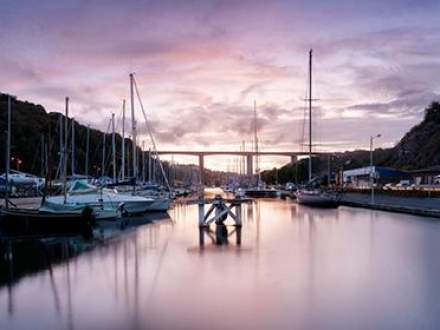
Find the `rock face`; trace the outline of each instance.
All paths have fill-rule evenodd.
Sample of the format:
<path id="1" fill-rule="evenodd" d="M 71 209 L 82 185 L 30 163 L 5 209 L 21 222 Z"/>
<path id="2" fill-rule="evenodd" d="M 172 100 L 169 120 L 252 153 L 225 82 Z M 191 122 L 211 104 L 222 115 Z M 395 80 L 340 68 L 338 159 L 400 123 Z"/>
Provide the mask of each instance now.
<path id="1" fill-rule="evenodd" d="M 402 169 L 417 169 L 440 165 L 440 103 L 434 101 L 425 111 L 425 116 L 423 121 L 419 124 L 411 129 L 391 151 L 389 157 L 386 161 L 386 164 L 390 166 Z"/>

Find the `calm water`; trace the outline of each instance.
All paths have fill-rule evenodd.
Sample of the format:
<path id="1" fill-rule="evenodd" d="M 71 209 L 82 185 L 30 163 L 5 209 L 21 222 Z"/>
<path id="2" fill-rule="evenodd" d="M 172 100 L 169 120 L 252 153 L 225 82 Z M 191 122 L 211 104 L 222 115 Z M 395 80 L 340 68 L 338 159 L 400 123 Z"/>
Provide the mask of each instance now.
<path id="1" fill-rule="evenodd" d="M 299 206 L 289 201 L 260 200 L 243 208 L 244 223 L 240 237 L 233 227 L 227 227 L 227 233 L 212 226 L 212 232 L 204 234 L 204 248 L 199 247 L 200 239 L 197 223 L 197 206 L 178 206 L 170 212 L 171 219 L 145 225 L 87 251 L 79 252 L 87 248 L 79 238 L 12 248 L 13 259 L 28 260 L 13 269 L 3 266 L 0 281 L 0 329 L 198 329 L 202 328 L 219 329 L 302 329 L 389 329 L 440 328 L 440 223 L 412 216 L 341 207 L 336 210 L 317 210 Z M 2 264 L 11 259 L 11 253 L 4 252 Z"/>

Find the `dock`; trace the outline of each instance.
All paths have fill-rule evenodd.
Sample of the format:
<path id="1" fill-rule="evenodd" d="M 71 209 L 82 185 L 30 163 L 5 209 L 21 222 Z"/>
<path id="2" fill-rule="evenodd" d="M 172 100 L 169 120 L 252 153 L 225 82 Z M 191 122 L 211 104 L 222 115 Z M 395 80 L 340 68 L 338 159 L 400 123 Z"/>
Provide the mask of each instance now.
<path id="1" fill-rule="evenodd" d="M 376 195 L 374 204 L 370 203 L 370 194 L 353 193 L 343 194 L 340 204 L 345 206 L 365 208 L 397 213 L 402 213 L 428 217 L 440 218 L 440 198 L 425 198 L 413 197 L 393 196 L 381 194 Z"/>

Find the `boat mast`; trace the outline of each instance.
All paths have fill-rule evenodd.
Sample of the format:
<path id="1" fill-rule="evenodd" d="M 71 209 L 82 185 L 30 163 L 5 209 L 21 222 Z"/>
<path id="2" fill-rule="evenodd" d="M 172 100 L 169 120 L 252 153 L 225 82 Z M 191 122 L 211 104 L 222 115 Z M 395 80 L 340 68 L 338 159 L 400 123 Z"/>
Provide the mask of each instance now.
<path id="1" fill-rule="evenodd" d="M 41 143 L 40 166 L 40 177 L 44 177 L 45 175 L 45 139 L 44 134 L 41 134 Z"/>
<path id="2" fill-rule="evenodd" d="M 88 179 L 89 163 L 89 154 L 90 136 L 90 125 L 87 126 L 86 141 L 86 147 L 85 164 L 85 175 Z"/>
<path id="3" fill-rule="evenodd" d="M 9 180 L 10 164 L 11 154 L 10 156 L 11 142 L 11 97 L 12 96 L 8 95 L 7 110 L 7 134 L 6 153 L 5 162 L 6 160 L 5 169 L 5 178 L 6 182 L 5 183 L 6 187 L 5 196 L 5 207 L 8 208 L 9 206 Z"/>
<path id="4" fill-rule="evenodd" d="M 71 146 L 72 150 L 71 152 L 72 154 L 71 165 L 72 177 L 75 173 L 75 122 L 73 117 L 72 119 L 72 128 L 71 126 L 72 132 L 72 139 Z"/>
<path id="5" fill-rule="evenodd" d="M 113 178 L 113 182 L 116 182 L 116 150 L 115 131 L 115 115 L 116 114 L 112 113 L 112 156 Z"/>
<path id="6" fill-rule="evenodd" d="M 59 162 L 57 172 L 57 177 L 60 178 L 62 177 L 62 173 L 63 167 L 62 169 L 63 163 L 63 120 L 61 112 L 59 115 Z"/>
<path id="7" fill-rule="evenodd" d="M 257 182 L 257 187 L 261 186 L 260 185 L 261 180 L 261 176 L 259 166 L 259 153 L 258 144 L 257 125 L 257 117 L 256 102 L 254 99 L 254 136 L 255 150 L 256 160 L 255 165 L 256 163 Z"/>
<path id="8" fill-rule="evenodd" d="M 63 154 L 63 186 L 64 204 L 66 204 L 67 200 L 67 161 L 68 153 L 67 155 L 68 135 L 68 123 L 69 101 L 69 97 L 65 97 L 65 110 L 64 131 L 64 135 L 65 141 L 64 139 Z"/>
<path id="9" fill-rule="evenodd" d="M 151 148 L 149 148 L 148 155 L 148 180 L 151 184 L 152 180 L 152 161 L 151 152 Z"/>
<path id="10" fill-rule="evenodd" d="M 121 174 L 122 180 L 125 180 L 125 104 L 126 102 L 124 98 L 123 102 L 122 115 L 122 134 L 121 153 Z"/>
<path id="11" fill-rule="evenodd" d="M 103 132 L 103 144 L 102 157 L 101 172 L 101 176 L 105 177 L 105 166 L 106 148 L 106 132 Z"/>
<path id="12" fill-rule="evenodd" d="M 133 167 L 133 176 L 136 181 L 137 177 L 137 161 L 136 140 L 136 121 L 135 117 L 134 100 L 134 74 L 130 72 L 129 78 L 130 76 L 130 90 L 131 106 L 131 110 L 132 132 L 132 142 L 133 148 L 132 146 L 133 153 L 132 151 Z"/>
<path id="13" fill-rule="evenodd" d="M 145 145 L 145 141 L 142 141 L 142 182 L 145 183 L 145 151 L 144 149 Z"/>
<path id="14" fill-rule="evenodd" d="M 309 100 L 308 98 L 309 104 L 309 167 L 308 169 L 309 183 L 312 179 L 312 49 L 310 49 L 309 54 Z"/>

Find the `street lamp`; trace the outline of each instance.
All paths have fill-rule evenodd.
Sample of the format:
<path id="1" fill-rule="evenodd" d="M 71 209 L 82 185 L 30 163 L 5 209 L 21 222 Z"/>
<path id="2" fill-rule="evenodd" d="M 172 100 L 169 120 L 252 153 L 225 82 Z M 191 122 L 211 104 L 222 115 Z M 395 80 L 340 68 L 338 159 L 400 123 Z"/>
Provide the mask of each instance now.
<path id="1" fill-rule="evenodd" d="M 376 136 L 370 136 L 370 178 L 371 198 L 371 203 L 372 205 L 375 203 L 374 194 L 374 176 L 375 172 L 373 166 L 373 143 L 374 139 L 382 137 L 381 136 L 381 134 L 377 134 Z"/>

